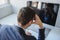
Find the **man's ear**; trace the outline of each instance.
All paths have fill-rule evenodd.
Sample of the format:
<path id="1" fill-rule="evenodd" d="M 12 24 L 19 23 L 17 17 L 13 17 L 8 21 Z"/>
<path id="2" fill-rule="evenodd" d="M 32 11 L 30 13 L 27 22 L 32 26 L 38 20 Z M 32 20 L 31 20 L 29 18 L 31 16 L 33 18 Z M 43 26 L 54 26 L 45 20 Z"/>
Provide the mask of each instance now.
<path id="1" fill-rule="evenodd" d="M 33 21 L 29 21 L 30 25 L 32 22 Z"/>

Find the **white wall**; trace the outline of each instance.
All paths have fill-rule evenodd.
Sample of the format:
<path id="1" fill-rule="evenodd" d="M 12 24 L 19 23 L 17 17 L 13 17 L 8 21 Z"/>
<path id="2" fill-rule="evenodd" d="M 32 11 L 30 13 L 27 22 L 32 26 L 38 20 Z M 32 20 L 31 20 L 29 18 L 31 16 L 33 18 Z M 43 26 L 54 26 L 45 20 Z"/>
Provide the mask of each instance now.
<path id="1" fill-rule="evenodd" d="M 60 27 L 60 8 L 59 6 L 59 10 L 57 18 L 56 25 L 56 26 Z"/>
<path id="2" fill-rule="evenodd" d="M 26 4 L 27 0 L 10 0 L 10 2 L 12 5 L 15 13 L 18 13 L 19 9 L 26 6 Z"/>
<path id="3" fill-rule="evenodd" d="M 58 4 L 59 3 L 60 5 L 60 0 L 30 0 L 33 1 L 37 1 L 42 2 L 53 3 L 57 3 Z"/>

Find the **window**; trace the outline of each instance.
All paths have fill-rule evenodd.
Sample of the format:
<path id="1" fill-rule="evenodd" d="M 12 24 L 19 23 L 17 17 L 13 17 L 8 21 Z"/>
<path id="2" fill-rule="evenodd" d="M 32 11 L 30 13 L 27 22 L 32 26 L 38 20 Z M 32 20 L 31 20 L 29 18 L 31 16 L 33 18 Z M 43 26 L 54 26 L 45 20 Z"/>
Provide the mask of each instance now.
<path id="1" fill-rule="evenodd" d="M 6 2 L 6 0 L 0 0 L 0 5 L 7 3 Z"/>

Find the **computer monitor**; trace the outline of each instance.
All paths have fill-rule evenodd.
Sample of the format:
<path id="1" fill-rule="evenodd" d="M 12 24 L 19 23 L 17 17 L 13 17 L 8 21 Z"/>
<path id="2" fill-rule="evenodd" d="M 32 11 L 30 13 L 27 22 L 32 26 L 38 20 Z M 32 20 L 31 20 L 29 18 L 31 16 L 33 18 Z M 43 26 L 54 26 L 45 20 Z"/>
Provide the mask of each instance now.
<path id="1" fill-rule="evenodd" d="M 52 3 L 48 3 L 42 2 L 41 5 L 41 9 L 39 15 L 43 23 L 49 24 L 50 25 L 55 26 L 56 21 L 59 9 L 59 4 Z"/>

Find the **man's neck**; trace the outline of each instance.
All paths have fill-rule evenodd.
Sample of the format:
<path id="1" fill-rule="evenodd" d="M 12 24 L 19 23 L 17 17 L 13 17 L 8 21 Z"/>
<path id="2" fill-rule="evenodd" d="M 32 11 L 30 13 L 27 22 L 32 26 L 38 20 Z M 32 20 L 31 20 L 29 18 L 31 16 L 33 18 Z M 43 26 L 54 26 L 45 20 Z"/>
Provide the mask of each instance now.
<path id="1" fill-rule="evenodd" d="M 24 25 L 21 25 L 21 23 L 18 23 L 19 26 L 21 26 L 21 28 L 26 29 L 26 25 L 22 26 Z"/>

